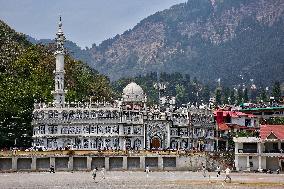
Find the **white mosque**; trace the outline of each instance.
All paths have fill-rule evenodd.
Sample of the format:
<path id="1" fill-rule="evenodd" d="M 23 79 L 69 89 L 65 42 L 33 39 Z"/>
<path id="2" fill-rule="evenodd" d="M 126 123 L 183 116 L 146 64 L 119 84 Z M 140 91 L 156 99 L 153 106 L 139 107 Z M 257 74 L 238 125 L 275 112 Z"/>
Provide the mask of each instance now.
<path id="1" fill-rule="evenodd" d="M 156 149 L 160 150 L 165 149 L 182 149 L 186 150 L 193 149 L 212 151 L 214 150 L 214 132 L 215 126 L 212 111 L 206 108 L 200 109 L 192 107 L 172 108 L 168 108 L 164 111 L 147 107 L 147 97 L 143 90 L 140 86 L 133 82 L 129 84 L 123 89 L 122 100 L 118 100 L 113 103 L 106 102 L 73 103 L 66 103 L 65 98 L 66 90 L 64 90 L 64 45 L 65 37 L 62 28 L 62 23 L 60 18 L 58 31 L 56 36 L 57 49 L 55 53 L 56 59 L 56 68 L 54 72 L 55 78 L 55 90 L 52 92 L 54 96 L 53 104 L 35 103 L 34 108 L 32 125 L 33 127 L 33 146 L 43 146 L 50 150 L 55 149 L 63 149 L 68 148 L 90 150 L 144 150 Z"/>

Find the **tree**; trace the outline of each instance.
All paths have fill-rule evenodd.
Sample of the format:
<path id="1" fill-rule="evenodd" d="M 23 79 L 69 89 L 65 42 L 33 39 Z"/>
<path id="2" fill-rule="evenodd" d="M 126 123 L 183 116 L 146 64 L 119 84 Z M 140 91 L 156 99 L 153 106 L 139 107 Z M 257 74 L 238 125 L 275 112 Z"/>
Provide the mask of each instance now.
<path id="1" fill-rule="evenodd" d="M 273 96 L 276 102 L 280 102 L 279 101 L 281 98 L 281 93 L 280 82 L 278 81 L 276 81 L 273 86 L 272 92 L 272 96 Z"/>
<path id="2" fill-rule="evenodd" d="M 224 96 L 223 103 L 225 104 L 229 104 L 230 90 L 228 87 L 225 87 L 224 90 Z"/>
<path id="3" fill-rule="evenodd" d="M 215 95 L 216 100 L 216 104 L 219 105 L 223 104 L 222 103 L 222 91 L 219 87 L 218 89 L 217 87 Z"/>
<path id="4" fill-rule="evenodd" d="M 242 89 L 240 88 L 238 88 L 237 95 L 237 101 L 238 105 L 242 103 L 243 103 L 244 99 L 244 94 Z"/>
<path id="5" fill-rule="evenodd" d="M 246 102 L 244 103 L 249 102 L 248 91 L 248 90 L 246 87 L 243 94 L 243 102 Z"/>
<path id="6" fill-rule="evenodd" d="M 267 102 L 268 100 L 266 92 L 264 88 L 262 87 L 260 90 L 260 100 L 263 102 Z"/>
<path id="7" fill-rule="evenodd" d="M 236 101 L 235 90 L 233 90 L 235 89 L 231 90 L 230 95 L 230 103 L 231 105 L 235 105 Z"/>

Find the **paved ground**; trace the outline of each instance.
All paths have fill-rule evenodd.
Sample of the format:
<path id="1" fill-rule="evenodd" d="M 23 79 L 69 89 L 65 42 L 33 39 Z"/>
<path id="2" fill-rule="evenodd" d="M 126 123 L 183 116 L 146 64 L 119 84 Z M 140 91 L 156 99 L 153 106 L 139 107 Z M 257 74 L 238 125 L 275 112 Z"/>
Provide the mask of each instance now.
<path id="1" fill-rule="evenodd" d="M 276 189 L 284 188 L 284 174 L 277 175 L 275 174 L 270 175 L 266 174 L 240 173 L 232 173 L 232 183 L 223 183 L 224 175 L 218 178 L 216 177 L 215 173 L 210 173 L 210 177 L 203 178 L 201 172 L 151 172 L 148 179 L 145 172 L 129 172 L 115 171 L 106 173 L 106 179 L 102 179 L 100 172 L 97 177 L 97 183 L 92 178 L 90 172 L 57 172 L 53 174 L 44 172 L 38 173 L 0 173 L 0 188 L 3 189 L 19 189 L 36 189 L 41 188 L 46 189 L 55 188 L 65 189 L 69 188 L 74 189 L 82 188 L 87 189 L 94 188 L 98 189 L 102 188 L 111 189 L 115 188 L 120 189 L 127 188 L 134 189 L 145 188 L 166 189 L 171 188 L 175 189 L 177 188 L 188 189 L 192 188 L 196 189 L 201 188 L 215 189 L 230 188 L 272 188 Z"/>

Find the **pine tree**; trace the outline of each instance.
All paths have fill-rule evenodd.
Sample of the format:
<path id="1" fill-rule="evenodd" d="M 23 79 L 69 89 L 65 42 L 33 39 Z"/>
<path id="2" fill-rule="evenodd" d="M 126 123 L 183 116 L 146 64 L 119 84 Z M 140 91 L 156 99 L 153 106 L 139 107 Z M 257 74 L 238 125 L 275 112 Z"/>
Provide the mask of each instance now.
<path id="1" fill-rule="evenodd" d="M 236 101 L 235 90 L 233 89 L 230 94 L 230 103 L 231 105 L 235 105 Z"/>
<path id="2" fill-rule="evenodd" d="M 244 94 L 242 89 L 240 87 L 237 92 L 237 102 L 239 106 L 241 103 L 243 103 L 244 99 Z"/>
<path id="3" fill-rule="evenodd" d="M 260 91 L 260 100 L 263 102 L 267 102 L 268 100 L 268 98 L 266 92 L 264 88 L 261 88 Z"/>
<path id="4" fill-rule="evenodd" d="M 243 101 L 245 102 L 249 102 L 248 92 L 247 88 L 245 88 L 243 96 Z"/>
<path id="5" fill-rule="evenodd" d="M 224 96 L 223 103 L 226 104 L 230 104 L 229 100 L 230 94 L 230 89 L 226 87 L 225 89 L 224 87 Z"/>
<path id="6" fill-rule="evenodd" d="M 219 88 L 217 88 L 216 93 L 216 98 L 215 96 L 216 100 L 216 104 L 218 105 L 221 105 L 222 103 L 222 90 Z"/>
<path id="7" fill-rule="evenodd" d="M 276 81 L 273 86 L 272 95 L 277 103 L 278 101 L 279 103 L 279 101 L 281 98 L 281 93 L 280 82 L 278 81 Z"/>

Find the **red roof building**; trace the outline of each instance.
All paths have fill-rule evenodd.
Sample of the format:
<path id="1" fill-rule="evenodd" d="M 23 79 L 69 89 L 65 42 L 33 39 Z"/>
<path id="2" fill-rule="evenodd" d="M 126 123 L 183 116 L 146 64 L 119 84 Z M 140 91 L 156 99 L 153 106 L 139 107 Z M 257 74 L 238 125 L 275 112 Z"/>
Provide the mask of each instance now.
<path id="1" fill-rule="evenodd" d="M 263 140 L 269 139 L 273 139 L 284 140 L 284 125 L 261 125 L 260 130 L 260 138 Z"/>

